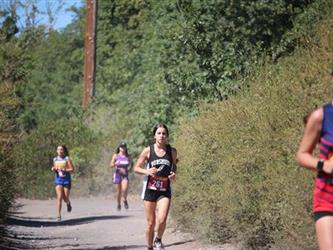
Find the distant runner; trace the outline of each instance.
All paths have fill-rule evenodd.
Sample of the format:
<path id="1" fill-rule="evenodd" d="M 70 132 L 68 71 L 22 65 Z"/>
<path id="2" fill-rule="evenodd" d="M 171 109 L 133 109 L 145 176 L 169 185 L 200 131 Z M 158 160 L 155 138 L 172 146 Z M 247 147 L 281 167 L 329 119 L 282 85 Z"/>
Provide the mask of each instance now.
<path id="1" fill-rule="evenodd" d="M 145 175 L 144 186 L 142 197 L 143 198 L 147 221 L 146 235 L 146 239 L 148 250 L 152 250 L 154 246 L 156 250 L 163 250 L 162 237 L 166 227 L 166 223 L 171 200 L 171 191 L 170 180 L 174 180 L 176 175 L 176 165 L 177 153 L 176 149 L 167 144 L 167 139 L 169 135 L 168 129 L 166 125 L 160 123 L 155 126 L 153 130 L 153 134 L 155 141 L 155 143 L 144 149 L 140 155 L 138 160 L 133 170 L 137 173 Z M 154 234 L 155 224 L 157 233 L 154 240 Z M 145 163 L 147 164 L 145 169 Z"/>
<path id="2" fill-rule="evenodd" d="M 61 221 L 61 216 L 62 200 L 66 201 L 67 207 L 67 211 L 70 212 L 72 211 L 72 207 L 69 198 L 71 186 L 71 177 L 70 173 L 74 171 L 73 165 L 69 157 L 69 153 L 65 145 L 59 145 L 57 148 L 57 156 L 53 160 L 53 165 L 51 170 L 55 172 L 54 177 L 55 189 L 57 197 L 57 221 Z"/>
<path id="3" fill-rule="evenodd" d="M 115 168 L 116 168 L 115 172 L 113 175 L 113 183 L 115 184 L 117 191 L 117 210 L 120 211 L 121 209 L 121 197 L 123 197 L 124 208 L 128 210 L 129 207 L 127 199 L 129 181 L 128 177 L 128 173 L 129 169 L 132 164 L 132 162 L 131 158 L 128 153 L 126 143 L 122 142 L 118 147 L 116 151 L 116 154 L 114 154 L 110 163 L 110 167 Z"/>

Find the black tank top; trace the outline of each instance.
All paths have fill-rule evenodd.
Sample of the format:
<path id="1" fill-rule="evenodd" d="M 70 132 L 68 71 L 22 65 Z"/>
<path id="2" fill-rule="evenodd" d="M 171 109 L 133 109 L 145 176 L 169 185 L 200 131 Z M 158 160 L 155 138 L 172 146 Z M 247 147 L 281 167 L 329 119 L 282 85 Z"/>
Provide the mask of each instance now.
<path id="1" fill-rule="evenodd" d="M 172 149 L 170 145 L 168 143 L 166 146 L 166 153 L 161 157 L 157 156 L 154 149 L 154 144 L 152 145 L 150 145 L 150 153 L 148 161 L 149 167 L 150 168 L 154 167 L 158 169 L 157 170 L 156 176 L 161 177 L 167 177 L 169 176 L 171 171 L 172 171 Z"/>

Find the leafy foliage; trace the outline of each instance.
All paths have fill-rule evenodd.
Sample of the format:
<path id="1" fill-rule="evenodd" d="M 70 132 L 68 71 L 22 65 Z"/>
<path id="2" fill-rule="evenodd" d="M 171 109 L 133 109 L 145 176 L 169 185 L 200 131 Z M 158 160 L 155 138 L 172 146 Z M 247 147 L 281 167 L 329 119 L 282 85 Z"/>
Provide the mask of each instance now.
<path id="1" fill-rule="evenodd" d="M 180 123 L 181 132 L 177 138 L 176 146 L 179 150 L 180 159 L 178 179 L 175 185 L 175 199 L 172 214 L 188 228 L 195 230 L 206 238 L 215 241 L 225 241 L 231 239 L 243 242 L 245 248 L 255 249 L 262 248 L 285 249 L 316 249 L 316 243 L 311 210 L 311 202 L 313 174 L 296 166 L 294 159 L 303 129 L 303 117 L 312 109 L 331 99 L 332 83 L 328 76 L 332 69 L 332 38 L 333 26 L 332 20 L 330 16 L 319 28 L 320 37 L 313 37 L 307 48 L 301 48 L 292 56 L 281 59 L 277 65 L 259 65 L 252 68 L 252 73 L 242 81 L 249 83 L 250 88 L 242 91 L 238 96 L 225 101 L 202 107 L 199 117 L 190 121 L 186 120 Z M 205 212 L 205 220 L 201 217 Z"/>
<path id="2" fill-rule="evenodd" d="M 14 197 L 15 192 L 13 183 L 15 178 L 15 173 L 12 162 L 11 162 L 9 157 L 12 150 L 13 144 L 17 142 L 18 134 L 17 127 L 15 123 L 15 118 L 18 112 L 19 104 L 20 104 L 19 100 L 15 94 L 13 84 L 2 82 L 0 85 L 0 149 L 1 147 L 0 154 L 0 201 L 1 205 L 0 212 L 0 224 L 5 217 Z"/>
<path id="3" fill-rule="evenodd" d="M 287 31 L 292 29 L 295 18 L 312 1 L 253 1 L 249 2 L 243 1 L 208 1 L 178 1 L 177 7 L 179 14 L 178 22 L 182 24 L 181 31 L 175 34 L 175 44 L 171 50 L 166 48 L 166 61 L 170 63 L 165 68 L 165 78 L 176 97 L 175 101 L 184 106 L 193 106 L 196 100 L 203 99 L 210 101 L 223 100 L 227 98 L 241 87 L 238 81 L 242 76 L 245 69 L 250 65 L 257 62 L 258 58 L 265 53 L 276 57 L 277 48 L 287 53 L 291 48 L 283 49 L 280 44 L 287 35 Z M 296 45 L 294 38 L 293 44 L 289 43 L 289 47 Z"/>
<path id="4" fill-rule="evenodd" d="M 45 33 L 39 33 L 40 40 L 34 44 L 30 52 L 29 78 L 20 90 L 24 98 L 24 109 L 20 118 L 20 122 L 25 130 L 30 130 L 36 127 L 40 123 L 47 120 L 56 119 L 59 117 L 79 117 L 81 114 L 80 104 L 81 100 L 81 89 L 83 61 L 83 42 L 81 37 L 81 33 L 74 30 L 69 27 L 65 32 L 60 34 L 56 31 L 50 33 L 45 38 Z M 31 34 L 23 34 L 21 39 L 26 41 Z"/>
<path id="5" fill-rule="evenodd" d="M 16 86 L 25 79 L 25 71 L 22 66 L 25 58 L 21 56 L 22 49 L 17 42 L 15 35 L 18 31 L 14 19 L 9 15 L 5 15 L 3 18 L 0 30 L 0 184 L 1 182 L 0 189 L 0 223 L 2 223 L 6 216 L 9 208 L 12 204 L 15 193 L 15 187 L 14 183 L 15 177 L 15 169 L 11 160 L 10 157 L 13 145 L 18 141 L 19 133 L 16 121 L 19 111 L 20 99 L 16 93 Z"/>
<path id="6" fill-rule="evenodd" d="M 261 56 L 268 55 L 276 61 L 279 57 L 288 53 L 296 46 L 305 32 L 300 30 L 302 20 L 314 22 L 326 13 L 324 6 L 329 4 L 324 0 L 319 5 L 313 1 L 254 1 L 250 3 L 242 1 L 229 2 L 225 1 L 163 1 L 131 0 L 133 1 L 100 2 L 98 15 L 97 82 L 98 97 L 94 107 L 101 106 L 101 110 L 110 109 L 112 114 L 111 124 L 119 128 L 117 134 L 122 134 L 121 138 L 127 138 L 137 151 L 150 141 L 150 129 L 158 120 L 173 125 L 178 117 L 186 115 L 196 115 L 198 102 L 209 102 L 226 99 L 240 90 L 243 86 L 240 81 L 245 71 L 251 64 L 255 64 Z M 312 14 L 300 16 L 307 11 Z M 289 32 L 294 27 L 295 32 Z M 315 9 L 312 13 L 309 9 Z"/>

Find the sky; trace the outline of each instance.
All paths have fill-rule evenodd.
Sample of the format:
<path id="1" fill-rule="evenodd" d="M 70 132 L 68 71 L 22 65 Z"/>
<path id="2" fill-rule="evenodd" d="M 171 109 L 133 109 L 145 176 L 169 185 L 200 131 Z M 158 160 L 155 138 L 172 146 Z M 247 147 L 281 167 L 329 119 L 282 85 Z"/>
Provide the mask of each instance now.
<path id="1" fill-rule="evenodd" d="M 56 18 L 56 22 L 55 22 L 53 27 L 58 30 L 60 30 L 66 27 L 72 20 L 74 16 L 75 15 L 71 12 L 65 10 L 67 9 L 71 6 L 81 7 L 85 4 L 85 0 L 34 0 L 37 5 L 38 9 L 45 12 L 47 4 L 51 4 L 51 6 L 55 8 L 60 4 L 58 3 L 63 3 L 61 10 L 57 13 Z M 19 24 L 23 25 L 25 22 L 25 15 L 22 9 L 18 9 L 19 20 Z M 48 22 L 47 15 L 39 15 L 41 16 L 37 16 L 38 25 L 39 24 L 44 24 L 42 23 L 48 24 Z M 29 0 L 22 0 L 22 2 L 29 2 Z"/>
<path id="2" fill-rule="evenodd" d="M 65 27 L 66 27 L 66 25 L 70 23 L 73 17 L 73 13 L 66 11 L 67 8 L 73 5 L 77 6 L 75 7 L 80 7 L 84 4 L 82 0 L 65 0 L 64 7 L 61 12 L 60 12 L 54 27 L 56 29 L 61 29 Z M 42 1 L 44 0 L 40 0 L 38 1 Z"/>

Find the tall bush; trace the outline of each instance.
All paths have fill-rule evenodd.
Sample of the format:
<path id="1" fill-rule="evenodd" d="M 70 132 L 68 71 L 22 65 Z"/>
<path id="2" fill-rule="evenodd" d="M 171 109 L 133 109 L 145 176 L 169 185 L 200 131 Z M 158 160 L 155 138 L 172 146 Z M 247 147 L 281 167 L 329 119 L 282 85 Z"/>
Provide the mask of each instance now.
<path id="1" fill-rule="evenodd" d="M 248 90 L 243 90 L 239 96 L 220 103 L 203 107 L 197 119 L 185 120 L 180 123 L 180 132 L 176 145 L 179 151 L 180 161 L 178 179 L 175 185 L 175 198 L 172 213 L 183 224 L 211 240 L 225 241 L 232 238 L 243 243 L 245 248 L 257 249 L 265 247 L 280 249 L 315 249 L 316 243 L 311 210 L 312 183 L 314 178 L 313 173 L 297 167 L 294 159 L 303 129 L 303 117 L 313 108 L 331 100 L 333 85 L 328 76 L 332 69 L 333 60 L 332 41 L 333 25 L 332 18 L 328 18 L 319 28 L 320 39 L 314 38 L 310 46 L 299 50 L 292 56 L 281 60 L 277 65 L 263 65 L 253 68 L 254 74 L 249 75 L 244 81 L 250 86 Z"/>
<path id="2" fill-rule="evenodd" d="M 3 81 L 0 85 L 0 205 L 1 203 L 0 212 L 0 224 L 2 224 L 13 201 L 15 193 L 15 169 L 11 160 L 10 159 L 10 155 L 12 151 L 13 145 L 17 142 L 18 138 L 18 132 L 17 127 L 14 120 L 18 112 L 20 101 L 15 94 L 15 89 L 13 85 Z"/>
<path id="3" fill-rule="evenodd" d="M 0 101 L 0 205 L 0 224 L 2 224 L 7 215 L 9 209 L 12 205 L 15 193 L 15 167 L 10 157 L 13 147 L 18 140 L 19 136 L 19 130 L 16 122 L 19 112 L 21 101 L 16 91 L 18 84 L 25 80 L 26 74 L 24 64 L 26 57 L 22 55 L 24 50 L 22 48 L 15 37 L 18 31 L 18 29 L 15 23 L 16 19 L 4 10 L 0 19 Z"/>

